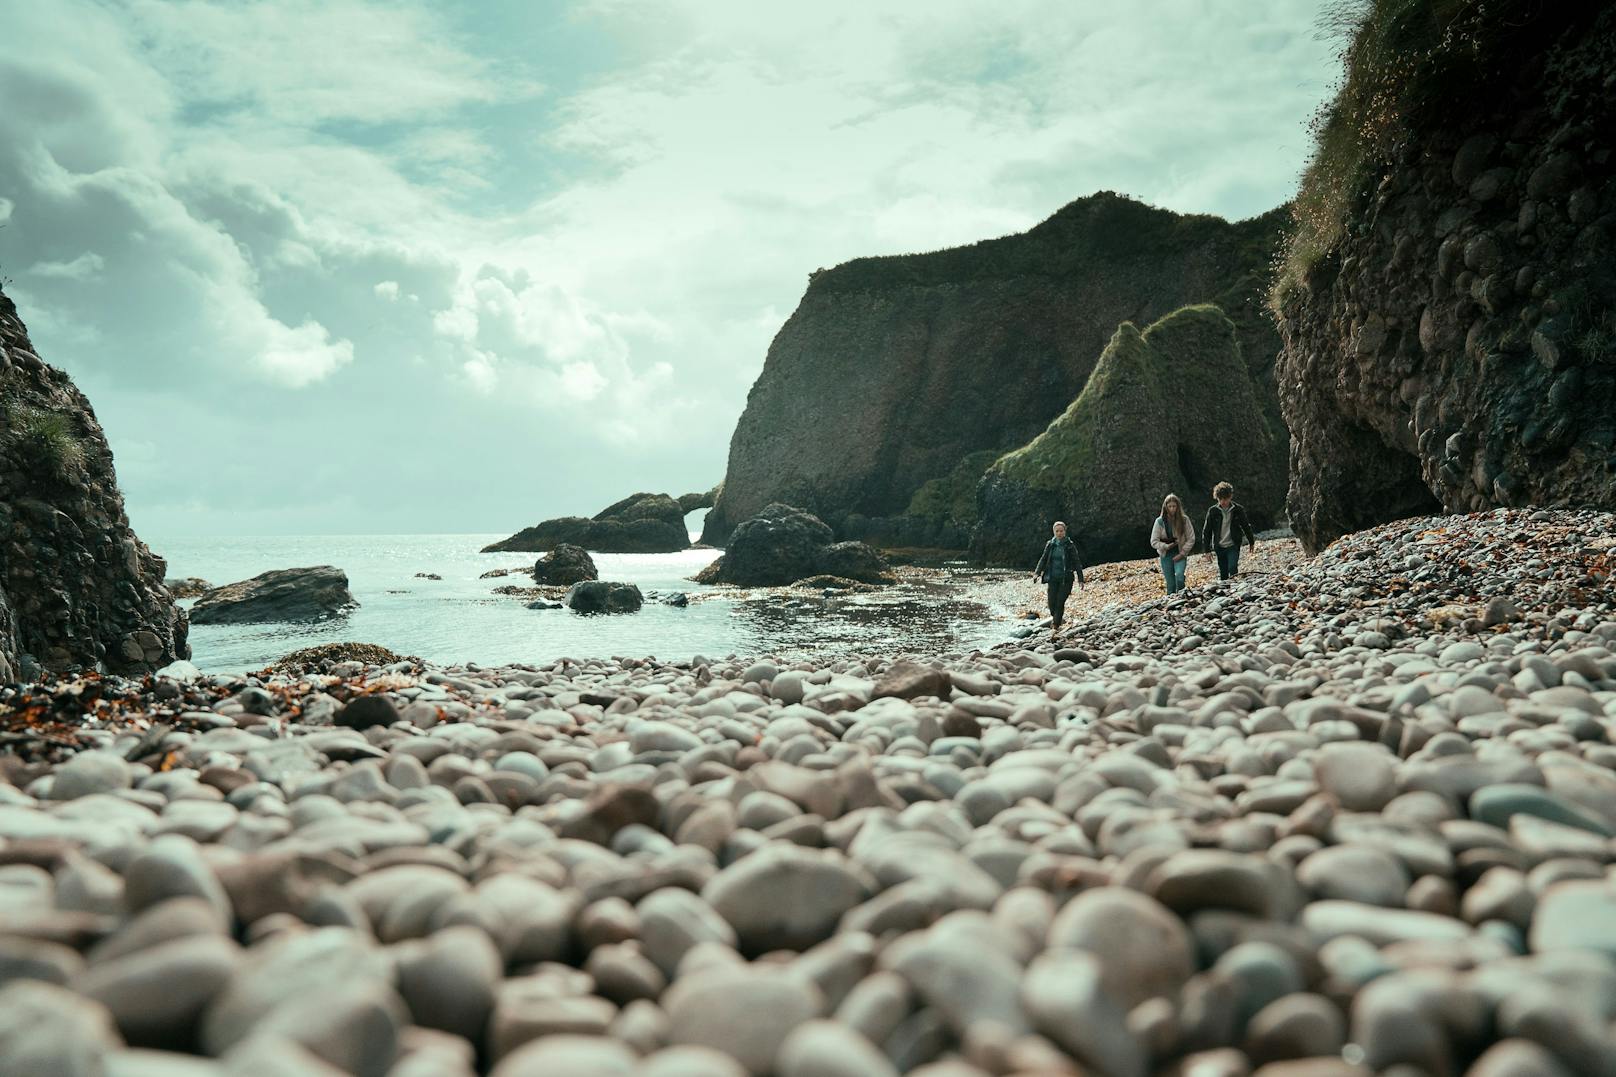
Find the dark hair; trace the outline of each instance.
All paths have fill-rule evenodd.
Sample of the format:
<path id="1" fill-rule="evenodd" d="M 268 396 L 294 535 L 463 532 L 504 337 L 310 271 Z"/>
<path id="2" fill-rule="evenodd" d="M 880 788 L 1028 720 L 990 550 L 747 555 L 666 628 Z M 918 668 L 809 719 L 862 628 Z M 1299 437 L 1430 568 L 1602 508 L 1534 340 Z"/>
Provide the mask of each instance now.
<path id="1" fill-rule="evenodd" d="M 1214 487 L 1213 494 L 1214 498 L 1221 500 L 1226 497 L 1232 497 L 1233 493 L 1233 488 L 1232 484 L 1226 481 L 1221 481 Z"/>

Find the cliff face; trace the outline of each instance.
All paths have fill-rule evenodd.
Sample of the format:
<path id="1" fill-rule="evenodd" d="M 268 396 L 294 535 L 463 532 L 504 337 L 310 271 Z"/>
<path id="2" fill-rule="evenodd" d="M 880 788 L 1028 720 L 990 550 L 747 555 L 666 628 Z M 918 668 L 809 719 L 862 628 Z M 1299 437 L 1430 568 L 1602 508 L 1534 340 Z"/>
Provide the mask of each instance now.
<path id="1" fill-rule="evenodd" d="M 737 524 L 773 501 L 796 505 L 821 517 L 844 538 L 879 533 L 881 520 L 904 516 L 918 490 L 931 480 L 945 479 L 973 453 L 1001 454 L 1031 440 L 1079 394 L 1113 329 L 1125 320 L 1146 324 L 1186 304 L 1213 301 L 1229 312 L 1274 420 L 1279 418 L 1270 365 L 1279 341 L 1261 304 L 1284 216 L 1280 210 L 1238 224 L 1207 216 L 1183 216 L 1104 192 L 1073 203 L 1027 233 L 929 254 L 865 259 L 814 274 L 802 302 L 776 336 L 732 439 L 726 476 L 702 539 L 720 545 Z"/>
<path id="2" fill-rule="evenodd" d="M 12 301 L 0 292 L 0 680 L 30 675 L 34 663 L 56 672 L 77 666 L 134 674 L 189 656 L 186 619 L 162 585 L 166 565 L 131 532 L 116 483 L 111 453 L 89 403 L 64 374 L 38 359 Z"/>
<path id="3" fill-rule="evenodd" d="M 1284 498 L 1284 442 L 1265 418 L 1231 322 L 1216 307 L 1205 305 L 1178 310 L 1142 332 L 1129 322 L 1118 327 L 1082 393 L 1040 436 L 992 464 L 978 489 L 980 523 L 972 540 L 972 554 L 980 560 L 1031 568 L 1054 520 L 1065 520 L 1086 562 L 1150 557 L 1149 529 L 1167 492 L 1177 493 L 1198 528 L 1211 501 L 1210 491 L 1217 481 L 1232 481 L 1256 528 L 1271 526 Z"/>
<path id="4" fill-rule="evenodd" d="M 1306 547 L 1316 550 L 1343 533 L 1437 508 L 1455 512 L 1505 505 L 1616 507 L 1616 102 L 1616 10 L 1607 5 L 1546 5 L 1517 0 L 1458 8 L 1426 0 L 1413 4 L 1376 3 L 1347 53 L 1347 75 L 1341 95 L 1321 117 L 1318 150 L 1297 199 L 1298 225 L 1275 296 L 1285 346 L 1278 364 L 1282 403 L 1293 439 L 1288 509 Z"/>

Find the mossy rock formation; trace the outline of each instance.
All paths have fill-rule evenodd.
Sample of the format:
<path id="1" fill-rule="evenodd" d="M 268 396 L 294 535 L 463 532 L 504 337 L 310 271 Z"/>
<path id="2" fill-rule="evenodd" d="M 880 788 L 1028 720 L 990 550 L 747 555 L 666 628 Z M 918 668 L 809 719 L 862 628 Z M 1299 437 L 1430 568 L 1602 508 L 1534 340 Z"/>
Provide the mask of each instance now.
<path id="1" fill-rule="evenodd" d="M 1374 0 L 1348 50 L 1341 91 L 1318 115 L 1316 151 L 1296 200 L 1296 225 L 1273 296 L 1285 344 L 1279 363 L 1283 409 L 1293 436 L 1289 515 L 1305 547 L 1315 551 L 1344 533 L 1412 515 L 1530 504 L 1616 508 L 1616 157 L 1610 149 L 1616 133 L 1616 10 L 1611 5 L 1504 0 L 1468 5 L 1446 0 Z"/>
<path id="2" fill-rule="evenodd" d="M 111 452 L 90 405 L 65 374 L 39 359 L 12 301 L 0 291 L 0 683 L 43 670 L 96 669 L 133 675 L 189 656 L 187 619 L 163 585 L 166 566 L 131 530 L 116 480 Z"/>
<path id="3" fill-rule="evenodd" d="M 636 493 L 609 506 L 591 518 L 565 517 L 548 520 L 483 548 L 482 552 L 546 552 L 566 543 L 594 552 L 621 553 L 648 553 L 675 552 L 686 548 L 691 544 L 684 522 L 685 511 L 677 500 L 666 494 Z"/>
<path id="4" fill-rule="evenodd" d="M 1285 445 L 1264 414 L 1231 321 L 1216 306 L 1200 305 L 1180 309 L 1142 331 L 1128 321 L 1117 328 L 1081 394 L 1044 432 L 1023 447 L 1001 457 L 988 470 L 978 490 L 978 523 L 972 545 L 973 556 L 985 562 L 1031 567 L 1055 520 L 1066 520 L 1086 562 L 1149 557 L 1148 532 L 1166 493 L 1176 492 L 1197 523 L 1211 502 L 1210 489 L 1220 480 L 1233 482 L 1256 527 L 1269 526 L 1281 509 L 1285 478 Z"/>
<path id="5" fill-rule="evenodd" d="M 952 476 L 978 453 L 993 458 L 1034 438 L 1082 390 L 1109 335 L 1125 319 L 1144 325 L 1186 304 L 1215 301 L 1234 319 L 1259 395 L 1275 426 L 1280 416 L 1270 368 L 1279 340 L 1265 307 L 1269 276 L 1286 215 L 1281 209 L 1237 224 L 1209 216 L 1184 216 L 1107 192 L 1078 200 L 1026 233 L 933 253 L 861 259 L 812 275 L 805 296 L 775 338 L 733 436 L 723 488 L 705 522 L 703 542 L 722 546 L 736 526 L 773 501 L 797 505 L 821 517 L 841 537 L 910 545 L 962 545 L 973 520 L 960 527 L 942 506 L 958 501 Z M 980 469 L 963 484 L 973 491 Z"/>

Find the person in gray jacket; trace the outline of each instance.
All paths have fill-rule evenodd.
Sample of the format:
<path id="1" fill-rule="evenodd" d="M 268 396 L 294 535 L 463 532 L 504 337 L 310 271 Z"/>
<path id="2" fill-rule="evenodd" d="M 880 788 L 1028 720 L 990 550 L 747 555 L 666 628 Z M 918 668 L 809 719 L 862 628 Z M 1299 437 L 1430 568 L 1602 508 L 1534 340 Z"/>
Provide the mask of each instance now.
<path id="1" fill-rule="evenodd" d="M 1169 596 L 1184 590 L 1188 557 L 1195 544 L 1195 531 L 1177 495 L 1170 493 L 1164 499 L 1160 514 L 1154 522 L 1150 542 L 1159 557 L 1159 562 Z"/>
<path id="2" fill-rule="evenodd" d="M 1058 632 L 1064 622 L 1064 608 L 1075 581 L 1083 587 L 1083 568 L 1076 544 L 1067 535 L 1067 524 L 1058 521 L 1053 524 L 1053 537 L 1046 543 L 1034 572 L 1034 577 L 1046 583 L 1049 608 L 1052 619 L 1052 632 Z"/>

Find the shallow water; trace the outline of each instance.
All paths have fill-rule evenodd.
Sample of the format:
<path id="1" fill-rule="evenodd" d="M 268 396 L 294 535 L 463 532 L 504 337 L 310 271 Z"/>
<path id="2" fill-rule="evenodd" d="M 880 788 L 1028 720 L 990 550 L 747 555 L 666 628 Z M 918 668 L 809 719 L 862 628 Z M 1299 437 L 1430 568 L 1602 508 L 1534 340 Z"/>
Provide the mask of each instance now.
<path id="1" fill-rule="evenodd" d="M 585 617 L 566 610 L 527 610 L 523 599 L 492 594 L 501 585 L 531 586 L 526 574 L 484 580 L 480 573 L 499 567 L 530 568 L 536 555 L 477 552 L 503 535 L 282 536 L 220 539 L 171 538 L 150 542 L 155 552 L 168 559 L 169 577 L 199 576 L 217 585 L 245 579 L 270 569 L 330 564 L 345 570 L 360 605 L 345 616 L 313 624 L 201 625 L 190 628 L 194 662 L 207 671 L 255 669 L 294 649 L 342 640 L 373 643 L 439 663 L 544 663 L 561 656 L 650 656 L 675 660 L 697 655 L 931 654 L 991 645 L 1005 638 L 1006 627 L 993 611 L 967 597 L 965 582 L 978 571 L 937 572 L 876 593 L 823 599 L 815 592 L 767 591 L 741 596 L 729 588 L 708 588 L 688 580 L 719 553 L 704 549 L 657 555 L 593 554 L 602 579 L 636 583 L 643 592 L 686 592 L 693 602 L 682 609 L 649 598 L 639 614 Z M 417 578 L 416 573 L 438 573 L 440 581 Z"/>

